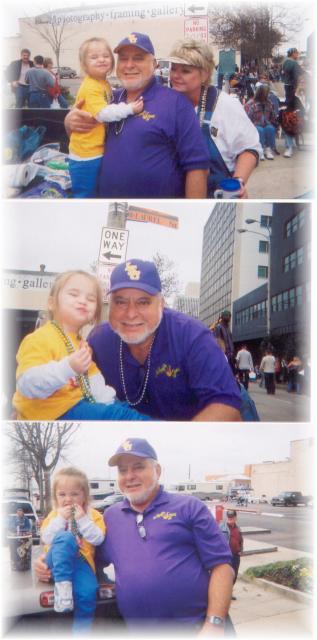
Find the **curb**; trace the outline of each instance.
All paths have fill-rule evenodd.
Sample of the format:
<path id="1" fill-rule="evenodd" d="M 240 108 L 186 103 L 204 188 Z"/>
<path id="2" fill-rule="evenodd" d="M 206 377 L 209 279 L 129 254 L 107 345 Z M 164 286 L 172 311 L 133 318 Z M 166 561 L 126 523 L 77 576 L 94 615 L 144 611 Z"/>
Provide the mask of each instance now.
<path id="1" fill-rule="evenodd" d="M 258 547 L 253 549 L 241 551 L 241 557 L 266 553 L 270 553 L 273 552 L 278 551 L 278 547 L 276 546 L 271 546 L 269 547 L 264 547 L 266 548 Z"/>
<path id="2" fill-rule="evenodd" d="M 275 583 L 262 578 L 254 578 L 243 574 L 238 578 L 245 582 L 252 583 L 267 591 L 270 591 L 279 595 L 286 597 L 295 601 L 309 605 L 313 605 L 314 600 L 314 596 L 300 591 L 295 590 L 286 586 Z"/>

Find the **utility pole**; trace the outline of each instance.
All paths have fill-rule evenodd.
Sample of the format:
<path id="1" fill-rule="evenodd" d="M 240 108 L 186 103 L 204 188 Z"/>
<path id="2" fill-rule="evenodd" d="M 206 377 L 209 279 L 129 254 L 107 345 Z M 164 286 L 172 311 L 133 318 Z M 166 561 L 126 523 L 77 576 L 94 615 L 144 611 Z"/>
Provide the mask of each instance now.
<path id="1" fill-rule="evenodd" d="M 128 202 L 111 202 L 109 204 L 107 220 L 107 226 L 111 228 L 125 229 L 128 212 Z"/>

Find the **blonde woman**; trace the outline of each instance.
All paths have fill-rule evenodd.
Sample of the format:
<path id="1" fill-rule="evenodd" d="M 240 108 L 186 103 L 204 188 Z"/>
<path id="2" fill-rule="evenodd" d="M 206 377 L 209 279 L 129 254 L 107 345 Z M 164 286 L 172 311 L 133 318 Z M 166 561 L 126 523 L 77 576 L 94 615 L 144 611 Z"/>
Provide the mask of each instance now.
<path id="1" fill-rule="evenodd" d="M 203 133 L 206 139 L 210 156 L 210 173 L 208 181 L 208 196 L 212 197 L 220 182 L 224 178 L 233 176 L 239 179 L 241 188 L 238 197 L 247 198 L 246 182 L 257 164 L 261 150 L 258 132 L 247 116 L 240 102 L 232 99 L 229 95 L 209 84 L 215 65 L 213 54 L 211 47 L 203 42 L 194 40 L 184 40 L 176 43 L 172 49 L 169 59 L 171 63 L 170 80 L 172 88 L 186 95 L 192 103 L 197 113 Z"/>

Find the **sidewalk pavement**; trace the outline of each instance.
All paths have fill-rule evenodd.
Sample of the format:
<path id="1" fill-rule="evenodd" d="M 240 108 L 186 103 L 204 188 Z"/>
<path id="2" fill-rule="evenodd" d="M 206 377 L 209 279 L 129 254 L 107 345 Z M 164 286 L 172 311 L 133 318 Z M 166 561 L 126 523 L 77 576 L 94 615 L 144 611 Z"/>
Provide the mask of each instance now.
<path id="1" fill-rule="evenodd" d="M 271 551 L 272 545 L 247 538 L 245 539 L 245 550 L 248 555 L 242 556 L 239 572 L 239 576 L 234 588 L 234 596 L 238 599 L 231 602 L 230 613 L 238 638 L 266 638 L 270 633 L 274 639 L 286 637 L 305 638 L 313 637 L 313 599 L 305 595 L 297 598 L 293 591 L 283 587 L 258 580 L 249 582 L 242 577 L 247 568 L 285 560 L 293 560 L 305 556 L 311 556 L 311 554 L 279 546 L 276 551 Z"/>
<path id="2" fill-rule="evenodd" d="M 300 149 L 295 149 L 291 158 L 284 158 L 283 154 L 285 150 L 285 143 L 283 138 L 276 139 L 276 147 L 281 155 L 274 155 L 274 160 L 268 160 L 260 161 L 257 168 L 253 172 L 248 181 L 247 189 L 250 199 L 264 199 L 271 200 L 278 199 L 311 198 L 314 187 L 314 134 L 308 131 L 304 135 L 304 143 Z"/>
<path id="3" fill-rule="evenodd" d="M 253 382 L 249 384 L 249 392 L 256 405 L 258 413 L 262 422 L 305 422 L 310 420 L 310 412 L 311 400 L 310 396 L 304 394 L 288 393 L 285 383 L 276 385 L 276 392 L 274 396 L 268 395 L 265 388 L 260 388 L 258 382 Z"/>

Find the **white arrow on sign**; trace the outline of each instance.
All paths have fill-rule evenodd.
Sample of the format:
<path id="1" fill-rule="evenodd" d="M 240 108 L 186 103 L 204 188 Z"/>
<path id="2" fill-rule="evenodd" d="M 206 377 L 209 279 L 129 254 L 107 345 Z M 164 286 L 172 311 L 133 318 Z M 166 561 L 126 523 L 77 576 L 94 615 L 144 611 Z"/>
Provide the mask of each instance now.
<path id="1" fill-rule="evenodd" d="M 191 2 L 185 2 L 184 9 L 184 15 L 187 16 L 191 17 L 200 16 L 207 16 L 208 14 L 208 3 L 201 2 L 194 0 Z"/>
<path id="2" fill-rule="evenodd" d="M 129 231 L 125 229 L 120 229 L 104 227 L 102 229 L 99 257 L 98 259 L 101 264 L 116 265 L 124 261 L 126 256 L 127 247 Z"/>

